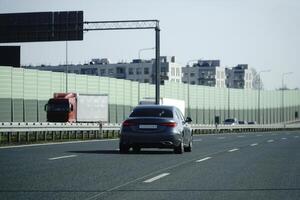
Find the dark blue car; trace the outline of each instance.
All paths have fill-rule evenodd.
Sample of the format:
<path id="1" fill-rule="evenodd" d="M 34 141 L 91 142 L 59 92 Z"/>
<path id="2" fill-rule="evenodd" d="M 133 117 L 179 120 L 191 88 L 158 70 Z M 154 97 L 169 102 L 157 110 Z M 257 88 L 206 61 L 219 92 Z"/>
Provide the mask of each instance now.
<path id="1" fill-rule="evenodd" d="M 192 121 L 189 117 L 185 119 L 183 115 L 179 109 L 174 106 L 152 105 L 142 105 L 134 108 L 133 112 L 130 115 L 123 123 L 121 128 L 120 141 L 119 145 L 120 153 L 127 153 L 131 147 L 135 152 L 139 152 L 141 148 L 170 148 L 174 149 L 174 152 L 180 154 L 184 151 L 189 152 L 192 150 L 192 132 L 189 123 Z"/>

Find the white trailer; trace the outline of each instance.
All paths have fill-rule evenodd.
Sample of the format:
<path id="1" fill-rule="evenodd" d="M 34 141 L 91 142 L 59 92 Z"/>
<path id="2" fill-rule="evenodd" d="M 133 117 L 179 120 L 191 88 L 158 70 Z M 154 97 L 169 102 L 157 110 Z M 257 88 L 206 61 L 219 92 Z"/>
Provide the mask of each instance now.
<path id="1" fill-rule="evenodd" d="M 104 95 L 78 94 L 77 97 L 77 121 L 80 122 L 100 122 L 98 121 L 104 122 L 108 122 L 108 95 Z"/>
<path id="2" fill-rule="evenodd" d="M 183 114 L 185 117 L 185 101 L 176 99 L 166 98 L 160 98 L 160 105 L 163 105 L 176 106 Z M 149 97 L 145 97 L 147 98 L 143 98 L 139 103 L 140 105 L 151 104 L 155 104 L 155 98 Z"/>

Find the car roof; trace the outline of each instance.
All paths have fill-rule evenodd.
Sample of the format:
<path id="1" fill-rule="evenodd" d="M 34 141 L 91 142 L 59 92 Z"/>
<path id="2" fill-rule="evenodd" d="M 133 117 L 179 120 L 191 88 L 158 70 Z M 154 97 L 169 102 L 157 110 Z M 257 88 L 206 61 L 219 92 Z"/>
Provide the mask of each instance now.
<path id="1" fill-rule="evenodd" d="M 163 105 L 145 104 L 147 105 L 139 105 L 134 108 L 135 109 L 140 108 L 138 109 L 143 108 L 154 108 L 152 109 L 158 108 L 172 110 L 176 109 L 175 108 L 175 106 Z"/>

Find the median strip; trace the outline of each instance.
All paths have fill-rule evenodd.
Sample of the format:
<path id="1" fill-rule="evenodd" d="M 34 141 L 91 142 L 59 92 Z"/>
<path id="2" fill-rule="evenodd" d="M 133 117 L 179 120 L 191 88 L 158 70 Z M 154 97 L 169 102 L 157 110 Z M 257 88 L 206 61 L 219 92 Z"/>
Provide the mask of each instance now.
<path id="1" fill-rule="evenodd" d="M 207 157 L 199 160 L 196 160 L 196 162 L 201 162 L 211 159 L 211 157 Z"/>
<path id="2" fill-rule="evenodd" d="M 152 178 L 145 180 L 144 183 L 150 183 L 157 180 L 169 175 L 171 173 L 164 173 L 162 174 L 161 174 Z"/>
<path id="3" fill-rule="evenodd" d="M 48 160 L 55 160 L 62 159 L 66 158 L 77 157 L 77 155 L 67 155 L 69 156 L 64 156 L 58 157 L 48 158 Z"/>
<path id="4" fill-rule="evenodd" d="M 240 150 L 236 148 L 234 149 L 232 149 L 227 152 L 232 152 Z"/>

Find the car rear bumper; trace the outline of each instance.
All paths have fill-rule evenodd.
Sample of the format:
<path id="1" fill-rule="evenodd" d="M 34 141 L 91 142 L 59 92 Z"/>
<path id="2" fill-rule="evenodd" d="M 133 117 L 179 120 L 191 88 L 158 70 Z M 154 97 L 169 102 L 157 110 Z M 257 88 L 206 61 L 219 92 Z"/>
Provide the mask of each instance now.
<path id="1" fill-rule="evenodd" d="M 120 140 L 120 144 L 125 145 L 132 147 L 135 146 L 143 148 L 173 148 L 180 145 L 182 138 L 180 134 L 175 134 L 169 135 L 171 134 L 166 135 L 148 134 L 127 134 L 125 135 L 121 135 Z"/>

